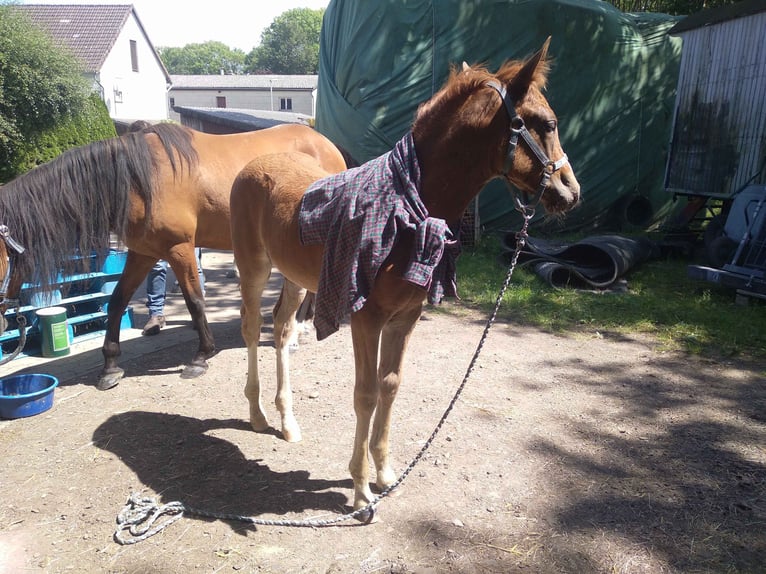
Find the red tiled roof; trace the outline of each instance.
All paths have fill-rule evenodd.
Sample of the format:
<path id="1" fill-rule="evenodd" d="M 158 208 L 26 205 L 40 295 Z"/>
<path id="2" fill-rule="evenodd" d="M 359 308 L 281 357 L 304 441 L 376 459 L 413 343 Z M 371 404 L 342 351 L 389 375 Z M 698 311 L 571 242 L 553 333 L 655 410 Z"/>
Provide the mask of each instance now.
<path id="1" fill-rule="evenodd" d="M 78 4 L 56 5 L 28 5 L 15 6 L 24 11 L 35 24 L 47 30 L 54 39 L 70 47 L 74 54 L 83 61 L 88 72 L 99 71 L 127 20 L 133 10 L 133 5 L 88 5 Z"/>

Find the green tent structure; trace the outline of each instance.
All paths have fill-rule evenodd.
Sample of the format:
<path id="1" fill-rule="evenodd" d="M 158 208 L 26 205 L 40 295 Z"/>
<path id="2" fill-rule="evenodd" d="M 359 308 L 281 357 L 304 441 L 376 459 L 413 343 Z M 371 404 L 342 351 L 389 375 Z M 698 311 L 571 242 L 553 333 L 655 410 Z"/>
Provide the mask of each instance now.
<path id="1" fill-rule="evenodd" d="M 430 98 L 443 85 L 453 64 L 486 64 L 492 71 L 509 58 L 522 58 L 535 52 L 550 35 L 553 64 L 546 94 L 560 121 L 560 138 L 582 187 L 583 204 L 562 219 L 547 218 L 539 212 L 531 225 L 544 230 L 646 229 L 668 216 L 674 202 L 663 186 L 680 60 L 681 41 L 666 33 L 680 18 L 659 14 L 628 14 L 598 0 L 381 0 L 374 2 L 331 0 L 325 12 L 321 35 L 316 128 L 362 163 L 387 152 L 409 128 L 419 104 Z M 504 183 L 496 180 L 479 193 L 478 217 L 485 230 L 511 229 L 520 221 Z"/>

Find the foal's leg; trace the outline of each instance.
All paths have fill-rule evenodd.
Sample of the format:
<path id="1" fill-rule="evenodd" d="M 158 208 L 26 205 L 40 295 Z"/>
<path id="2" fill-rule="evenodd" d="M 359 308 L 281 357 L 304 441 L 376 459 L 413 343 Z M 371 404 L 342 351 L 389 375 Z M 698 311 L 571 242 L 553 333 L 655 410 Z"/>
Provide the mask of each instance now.
<path id="1" fill-rule="evenodd" d="M 263 320 L 261 312 L 261 298 L 271 272 L 271 262 L 267 256 L 262 255 L 236 257 L 240 278 L 240 289 L 242 301 L 241 308 L 241 332 L 247 348 L 248 365 L 247 380 L 244 393 L 249 402 L 250 420 L 252 428 L 257 432 L 266 431 L 269 427 L 268 420 L 262 405 L 258 369 L 258 359 L 257 354 Z"/>
<path id="2" fill-rule="evenodd" d="M 110 297 L 108 305 L 106 332 L 102 349 L 102 353 L 104 357 L 104 366 L 96 385 L 99 390 L 107 390 L 117 385 L 124 374 L 124 370 L 117 366 L 117 358 L 121 354 L 120 345 L 120 332 L 122 316 L 133 295 L 152 267 L 158 260 L 129 250 L 123 271 Z"/>
<path id="3" fill-rule="evenodd" d="M 389 456 L 389 441 L 392 407 L 402 380 L 402 371 L 405 353 L 408 342 L 422 311 L 422 304 L 393 318 L 386 324 L 382 332 L 378 378 L 379 393 L 372 431 L 370 449 L 377 471 L 376 485 L 382 490 L 393 484 L 398 477 L 391 467 Z"/>
<path id="4" fill-rule="evenodd" d="M 289 375 L 289 364 L 290 344 L 297 332 L 296 313 L 307 291 L 285 278 L 280 296 L 274 309 L 274 337 L 276 353 L 277 373 L 277 392 L 275 402 L 277 408 L 281 415 L 282 431 L 284 439 L 289 442 L 296 442 L 301 440 L 301 432 L 297 421 L 294 416 L 292 394 Z"/>
<path id="5" fill-rule="evenodd" d="M 368 457 L 370 422 L 378 399 L 378 384 L 376 373 L 379 341 L 382 323 L 376 315 L 363 309 L 351 315 L 351 327 L 355 361 L 354 407 L 356 418 L 355 436 L 352 456 L 349 465 L 349 469 L 354 485 L 354 511 L 362 508 L 374 499 L 369 484 L 369 462 Z"/>

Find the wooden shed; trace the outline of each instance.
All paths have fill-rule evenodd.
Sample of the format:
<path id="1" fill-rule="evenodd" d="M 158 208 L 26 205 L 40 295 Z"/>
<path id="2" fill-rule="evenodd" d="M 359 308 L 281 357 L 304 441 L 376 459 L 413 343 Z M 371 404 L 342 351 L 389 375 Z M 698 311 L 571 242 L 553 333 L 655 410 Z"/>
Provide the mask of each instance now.
<path id="1" fill-rule="evenodd" d="M 682 38 L 683 44 L 671 140 L 665 179 L 665 189 L 675 194 L 708 198 L 726 200 L 750 183 L 766 183 L 766 0 L 744 0 L 735 4 L 702 11 L 679 21 L 668 33 Z"/>

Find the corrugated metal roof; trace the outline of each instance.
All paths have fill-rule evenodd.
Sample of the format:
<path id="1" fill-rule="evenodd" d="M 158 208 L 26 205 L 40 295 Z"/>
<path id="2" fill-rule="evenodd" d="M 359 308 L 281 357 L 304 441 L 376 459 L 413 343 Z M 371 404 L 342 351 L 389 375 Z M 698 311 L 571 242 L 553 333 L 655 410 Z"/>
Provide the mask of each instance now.
<path id="1" fill-rule="evenodd" d="M 318 81 L 318 75 L 171 75 L 172 86 L 174 90 L 183 89 L 266 89 L 270 88 L 284 90 L 294 89 L 311 90 L 316 89 Z"/>
<path id="2" fill-rule="evenodd" d="M 54 39 L 69 47 L 78 58 L 82 60 L 88 72 L 98 72 L 116 41 L 125 23 L 133 10 L 133 5 L 92 5 L 74 4 L 58 5 L 28 4 L 15 6 L 25 12 L 35 24 L 46 29 Z"/>
<path id="3" fill-rule="evenodd" d="M 766 0 L 744 0 L 731 4 L 703 10 L 687 17 L 680 21 L 668 31 L 668 34 L 673 35 L 683 32 L 731 20 L 748 16 L 766 11 Z"/>

